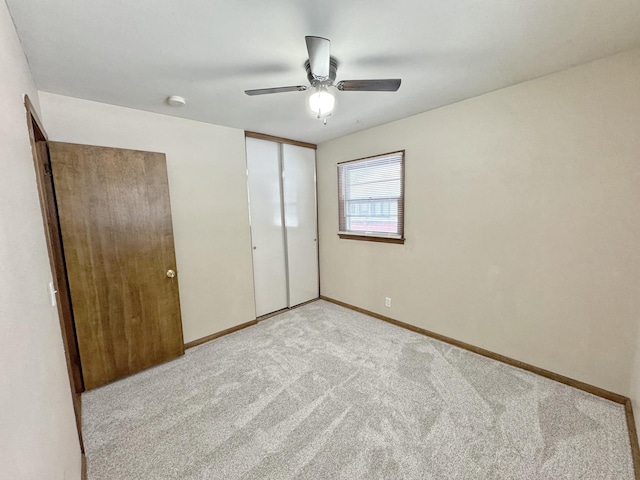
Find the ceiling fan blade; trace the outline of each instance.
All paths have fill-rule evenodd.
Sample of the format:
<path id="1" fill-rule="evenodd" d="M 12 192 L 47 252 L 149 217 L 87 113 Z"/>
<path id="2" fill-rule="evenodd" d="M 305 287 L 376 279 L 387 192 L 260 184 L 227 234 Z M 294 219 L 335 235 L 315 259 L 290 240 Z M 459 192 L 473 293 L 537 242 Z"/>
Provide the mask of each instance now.
<path id="1" fill-rule="evenodd" d="M 397 91 L 399 88 L 401 83 L 401 79 L 378 79 L 374 80 L 351 80 L 341 81 L 336 84 L 336 88 L 341 91 Z"/>
<path id="2" fill-rule="evenodd" d="M 301 86 L 292 86 L 271 88 L 257 89 L 249 90 L 245 90 L 245 94 L 251 96 L 268 94 L 288 92 L 295 91 L 305 91 L 308 87 L 299 85 Z"/>
<path id="3" fill-rule="evenodd" d="M 328 78 L 330 71 L 330 42 L 327 38 L 312 36 L 306 36 L 305 38 L 309 57 L 310 69 L 313 76 L 319 78 Z"/>

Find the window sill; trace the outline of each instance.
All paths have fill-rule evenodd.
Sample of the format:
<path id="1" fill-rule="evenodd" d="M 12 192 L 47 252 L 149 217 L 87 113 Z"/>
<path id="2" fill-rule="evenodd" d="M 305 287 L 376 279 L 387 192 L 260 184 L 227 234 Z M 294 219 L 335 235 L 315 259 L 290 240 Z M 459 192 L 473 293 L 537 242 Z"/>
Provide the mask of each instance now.
<path id="1" fill-rule="evenodd" d="M 364 235 L 350 234 L 338 233 L 339 238 L 343 239 L 358 240 L 384 243 L 405 244 L 405 238 L 380 237 L 381 236 Z"/>

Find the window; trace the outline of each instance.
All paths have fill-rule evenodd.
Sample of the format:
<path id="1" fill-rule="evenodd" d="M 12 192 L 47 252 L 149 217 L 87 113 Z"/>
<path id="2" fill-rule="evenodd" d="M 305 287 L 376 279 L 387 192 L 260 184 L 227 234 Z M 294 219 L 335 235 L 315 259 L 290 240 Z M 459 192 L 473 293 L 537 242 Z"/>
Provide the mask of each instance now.
<path id="1" fill-rule="evenodd" d="M 378 241 L 393 243 L 404 243 L 404 150 L 383 155 L 345 162 L 338 164 L 339 218 L 339 237 L 344 238 Z"/>

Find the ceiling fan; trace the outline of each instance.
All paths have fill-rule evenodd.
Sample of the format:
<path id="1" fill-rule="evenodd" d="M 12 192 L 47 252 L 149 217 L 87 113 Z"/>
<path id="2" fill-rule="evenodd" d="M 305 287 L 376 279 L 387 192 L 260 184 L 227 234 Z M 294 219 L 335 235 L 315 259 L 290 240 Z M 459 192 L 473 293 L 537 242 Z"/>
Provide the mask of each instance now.
<path id="1" fill-rule="evenodd" d="M 331 115 L 335 100 L 334 96 L 329 92 L 329 88 L 335 88 L 340 91 L 385 91 L 394 92 L 398 90 L 402 79 L 341 80 L 334 85 L 338 65 L 336 59 L 330 56 L 330 40 L 322 37 L 312 36 L 305 36 L 309 59 L 304 63 L 310 86 L 302 85 L 259 89 L 245 90 L 245 94 L 250 96 L 297 91 L 305 91 L 312 88 L 316 92 L 309 97 L 309 103 L 312 110 L 317 114 L 317 118 L 323 119 L 326 125 L 326 118 Z"/>

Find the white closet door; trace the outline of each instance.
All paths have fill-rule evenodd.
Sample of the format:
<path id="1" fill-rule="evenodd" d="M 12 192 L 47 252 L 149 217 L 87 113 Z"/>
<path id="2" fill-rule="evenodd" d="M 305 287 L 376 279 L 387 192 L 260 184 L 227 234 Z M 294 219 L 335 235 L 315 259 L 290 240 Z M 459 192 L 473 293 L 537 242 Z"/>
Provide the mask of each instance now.
<path id="1" fill-rule="evenodd" d="M 264 315 L 287 307 L 287 278 L 285 254 L 285 243 L 282 216 L 280 159 L 280 145 L 273 142 L 246 137 L 247 164 L 251 227 L 256 309 L 256 316 Z"/>
<path id="2" fill-rule="evenodd" d="M 284 209 L 287 246 L 287 251 L 289 282 L 289 307 L 317 298 L 319 294 L 317 226 L 315 150 L 283 143 L 283 167 Z"/>

